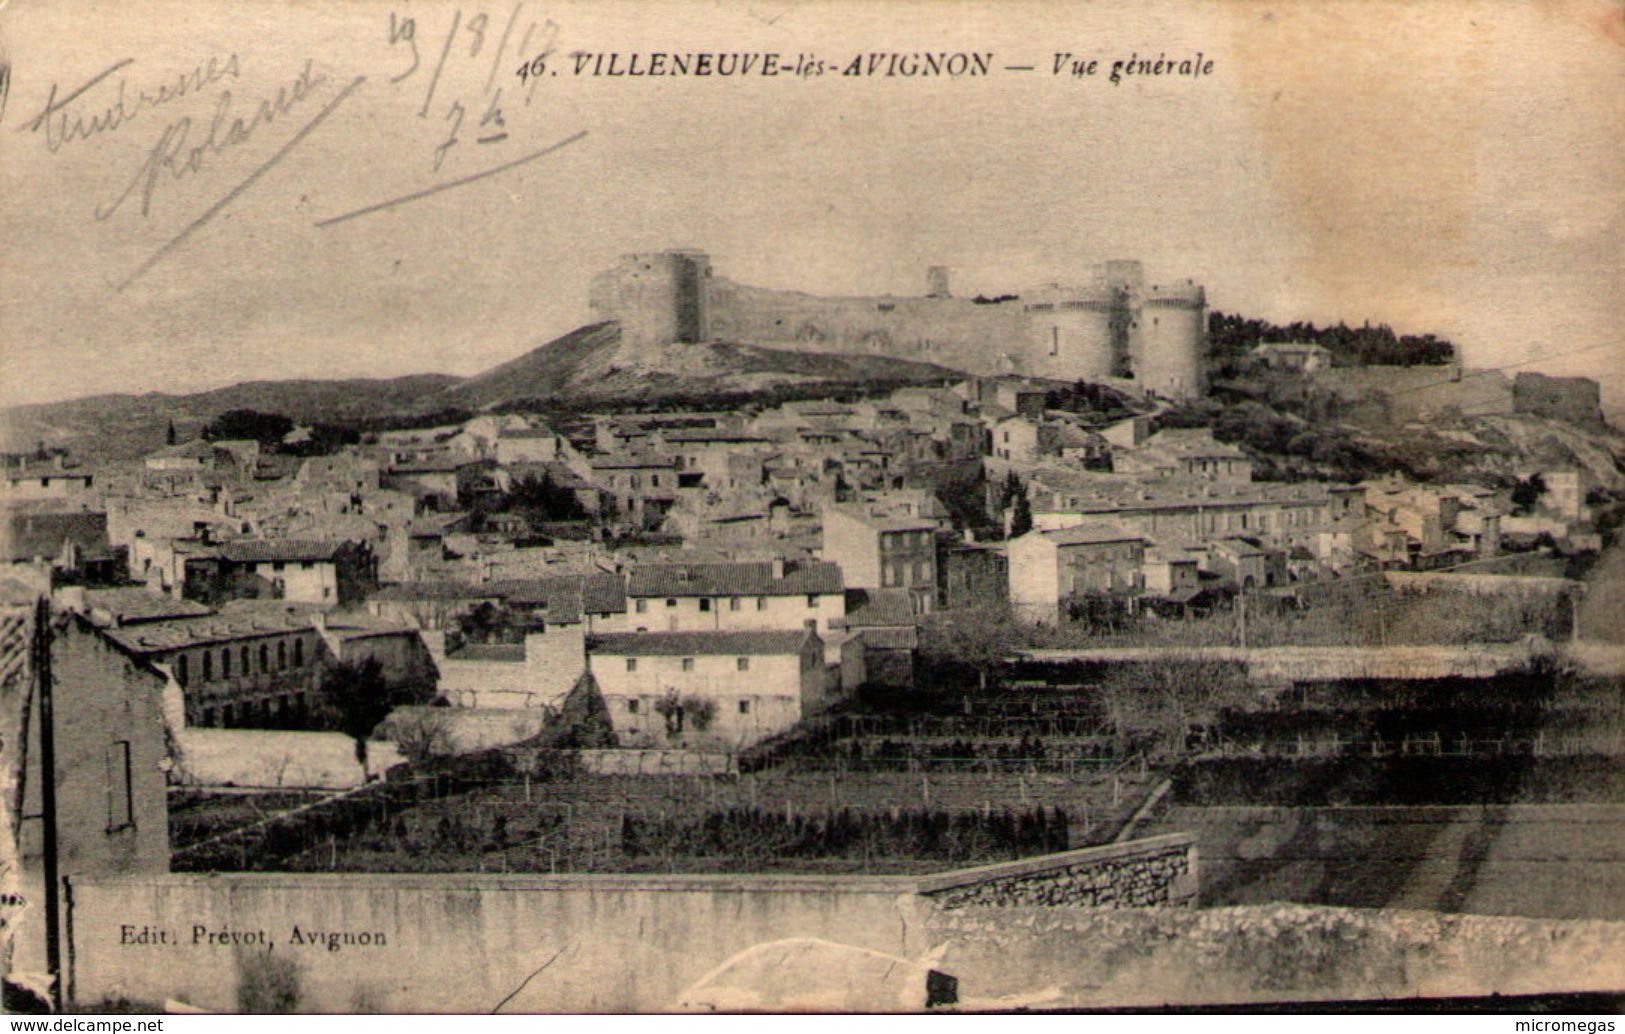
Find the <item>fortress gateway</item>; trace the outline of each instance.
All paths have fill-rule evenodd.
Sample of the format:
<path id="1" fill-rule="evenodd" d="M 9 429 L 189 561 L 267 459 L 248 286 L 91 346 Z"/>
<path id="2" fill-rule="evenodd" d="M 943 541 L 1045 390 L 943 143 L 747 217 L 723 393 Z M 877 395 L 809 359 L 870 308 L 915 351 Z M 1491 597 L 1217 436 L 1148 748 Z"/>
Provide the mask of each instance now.
<path id="1" fill-rule="evenodd" d="M 1147 285 L 1140 261 L 1107 261 L 1077 287 L 1051 284 L 1026 294 L 990 300 L 952 297 L 947 267 L 930 268 L 925 296 L 826 297 L 752 287 L 714 276 L 707 253 L 679 249 L 628 255 L 592 280 L 590 303 L 596 319 L 618 321 L 627 342 L 646 347 L 725 340 L 802 351 L 874 354 L 940 364 L 980 375 L 1015 374 L 1061 380 L 1106 383 L 1177 399 L 1203 394 L 1206 303 L 1204 287 L 1192 281 Z"/>

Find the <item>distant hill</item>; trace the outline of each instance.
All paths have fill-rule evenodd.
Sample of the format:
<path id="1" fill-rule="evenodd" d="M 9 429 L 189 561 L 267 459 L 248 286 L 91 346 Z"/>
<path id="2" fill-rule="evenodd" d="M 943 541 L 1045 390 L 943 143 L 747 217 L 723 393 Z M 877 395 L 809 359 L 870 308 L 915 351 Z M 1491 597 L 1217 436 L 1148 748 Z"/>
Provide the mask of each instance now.
<path id="1" fill-rule="evenodd" d="M 645 401 L 659 397 L 750 392 L 773 386 L 827 382 L 844 384 L 925 382 L 963 376 L 957 371 L 934 364 L 878 356 L 803 353 L 735 343 L 675 344 L 656 349 L 626 345 L 616 322 L 587 325 L 445 390 L 435 397 L 438 405 L 480 409 L 526 400 L 545 404 L 550 400 Z"/>
<path id="2" fill-rule="evenodd" d="M 334 423 L 401 419 L 447 409 L 477 410 L 520 404 L 536 406 L 650 402 L 662 399 L 761 392 L 765 389 L 822 384 L 845 387 L 937 381 L 961 375 L 943 366 L 878 356 L 813 354 L 725 343 L 672 345 L 662 349 L 636 349 L 624 343 L 617 323 L 587 325 L 470 378 L 428 374 L 388 379 L 253 381 L 195 394 L 102 395 L 73 400 L 16 407 L 0 412 L 0 448 L 14 452 L 43 444 L 68 447 L 74 454 L 93 461 L 129 459 L 161 447 L 170 421 L 187 438 L 223 411 L 242 408 L 283 414 L 301 423 Z"/>
<path id="3" fill-rule="evenodd" d="M 301 423 L 377 418 L 415 409 L 420 401 L 458 382 L 458 378 L 435 373 L 384 379 L 250 381 L 200 393 L 173 395 L 153 392 L 140 395 L 108 394 L 58 402 L 13 407 L 0 413 L 0 442 L 6 450 L 28 449 L 40 442 L 70 448 L 76 455 L 97 460 L 122 459 L 142 455 L 163 445 L 169 421 L 187 438 L 220 413 L 236 408 L 281 413 Z"/>

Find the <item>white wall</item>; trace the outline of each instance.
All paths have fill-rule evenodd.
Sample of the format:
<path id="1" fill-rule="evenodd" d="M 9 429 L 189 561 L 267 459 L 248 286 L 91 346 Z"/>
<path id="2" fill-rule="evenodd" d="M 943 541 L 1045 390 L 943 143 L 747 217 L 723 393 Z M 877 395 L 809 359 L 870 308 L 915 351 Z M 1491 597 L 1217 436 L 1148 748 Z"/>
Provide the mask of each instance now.
<path id="1" fill-rule="evenodd" d="M 722 597 L 667 597 L 629 598 L 625 624 L 628 631 L 772 631 L 792 631 L 804 628 L 806 620 L 815 620 L 820 637 L 828 633 L 830 619 L 845 617 L 845 593 L 815 595 L 817 606 L 810 606 L 806 595 Z M 637 609 L 640 601 L 647 605 L 642 613 Z M 667 599 L 675 600 L 675 606 L 667 606 Z"/>
<path id="2" fill-rule="evenodd" d="M 740 658 L 733 655 L 699 655 L 692 658 L 692 670 L 683 670 L 684 658 L 676 656 L 637 656 L 597 653 L 592 657 L 592 669 L 622 746 L 697 744 L 742 747 L 795 725 L 818 700 L 808 689 L 811 679 L 823 681 L 822 660 L 809 672 L 801 655 L 759 655 Z M 666 720 L 654 706 L 671 692 L 712 700 L 717 707 L 710 727 L 701 731 L 686 723 L 681 737 L 667 737 Z M 740 659 L 747 661 L 747 670 L 739 670 Z M 628 660 L 635 662 L 634 670 L 628 670 Z"/>
<path id="3" fill-rule="evenodd" d="M 314 561 L 288 561 L 284 562 L 260 562 L 248 566 L 256 576 L 273 583 L 280 579 L 284 585 L 282 598 L 289 601 L 332 605 L 338 603 L 338 583 L 336 565 L 330 562 Z"/>

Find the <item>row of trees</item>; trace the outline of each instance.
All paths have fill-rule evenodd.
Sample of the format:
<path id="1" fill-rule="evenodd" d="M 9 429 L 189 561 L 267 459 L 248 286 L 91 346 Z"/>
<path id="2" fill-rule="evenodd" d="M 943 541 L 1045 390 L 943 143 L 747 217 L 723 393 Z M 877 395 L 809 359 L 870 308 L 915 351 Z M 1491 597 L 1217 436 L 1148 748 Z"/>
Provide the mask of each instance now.
<path id="1" fill-rule="evenodd" d="M 752 807 L 711 811 L 698 821 L 676 818 L 641 817 L 628 813 L 622 817 L 621 849 L 628 856 L 691 856 L 736 858 L 748 863 L 788 858 L 913 859 L 967 863 L 1062 851 L 1070 847 L 1070 820 L 1064 809 L 1039 807 L 1026 811 L 958 811 L 898 809 L 888 813 L 862 812 L 845 809 L 822 815 L 808 816 Z"/>
<path id="2" fill-rule="evenodd" d="M 1446 365 L 1454 359 L 1456 351 L 1452 343 L 1433 334 L 1396 334 L 1389 325 L 1364 323 L 1359 327 L 1350 327 L 1341 322 L 1334 326 L 1320 327 L 1311 322 L 1297 320 L 1285 326 L 1214 310 L 1209 316 L 1208 337 L 1210 354 L 1223 376 L 1227 367 L 1233 372 L 1252 348 L 1261 343 L 1312 343 L 1327 348 L 1338 365 Z"/>

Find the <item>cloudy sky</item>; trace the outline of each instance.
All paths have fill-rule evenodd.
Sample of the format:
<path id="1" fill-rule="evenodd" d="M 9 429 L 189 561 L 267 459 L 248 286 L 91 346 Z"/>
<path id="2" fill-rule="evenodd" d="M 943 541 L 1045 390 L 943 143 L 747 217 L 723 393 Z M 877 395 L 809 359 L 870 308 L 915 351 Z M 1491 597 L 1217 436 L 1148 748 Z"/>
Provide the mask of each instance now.
<path id="1" fill-rule="evenodd" d="M 1625 25 L 1618 3 L 1262 3 L 1064 4 L 695 2 L 664 4 L 215 2 L 12 2 L 0 12 L 0 56 L 12 69 L 0 126 L 0 233 L 11 246 L 0 270 L 0 404 L 114 391 L 189 391 L 247 379 L 477 372 L 584 322 L 587 279 L 622 252 L 682 245 L 707 249 L 719 274 L 755 284 L 835 293 L 922 292 L 926 265 L 951 265 L 957 293 L 1004 292 L 1078 276 L 1105 257 L 1142 258 L 1152 278 L 1199 278 L 1215 307 L 1276 319 L 1377 321 L 1454 338 L 1470 362 L 1609 377 L 1623 362 L 1621 264 L 1625 235 Z M 573 76 L 570 51 L 769 51 L 841 64 L 869 51 L 993 51 L 995 74 L 985 79 L 638 79 Z M 1199 51 L 1215 62 L 1210 78 L 1107 81 L 1110 62 L 1137 53 L 1183 58 Z M 1049 74 L 1056 51 L 1102 62 L 1098 76 L 1076 81 Z M 502 172 L 337 222 L 323 221 L 517 162 Z M 519 66 L 552 46 L 548 75 L 521 81 Z"/>

